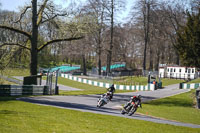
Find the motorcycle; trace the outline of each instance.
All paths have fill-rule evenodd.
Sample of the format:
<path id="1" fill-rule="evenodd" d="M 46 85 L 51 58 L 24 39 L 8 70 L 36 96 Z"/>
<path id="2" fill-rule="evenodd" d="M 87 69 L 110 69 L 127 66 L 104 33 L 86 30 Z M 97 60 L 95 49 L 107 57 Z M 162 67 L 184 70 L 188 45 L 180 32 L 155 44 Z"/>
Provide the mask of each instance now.
<path id="1" fill-rule="evenodd" d="M 121 112 L 121 114 L 124 114 L 122 115 L 127 114 L 130 116 L 134 114 L 137 110 L 138 106 L 138 103 L 132 102 L 127 106 L 127 104 L 124 106 Z M 128 107 L 125 107 L 126 106 Z"/>
<path id="2" fill-rule="evenodd" d="M 98 99 L 97 106 L 98 107 L 100 108 L 101 107 L 108 103 L 110 101 L 110 97 L 111 95 L 108 91 L 108 93 L 101 95 L 102 96 Z"/>

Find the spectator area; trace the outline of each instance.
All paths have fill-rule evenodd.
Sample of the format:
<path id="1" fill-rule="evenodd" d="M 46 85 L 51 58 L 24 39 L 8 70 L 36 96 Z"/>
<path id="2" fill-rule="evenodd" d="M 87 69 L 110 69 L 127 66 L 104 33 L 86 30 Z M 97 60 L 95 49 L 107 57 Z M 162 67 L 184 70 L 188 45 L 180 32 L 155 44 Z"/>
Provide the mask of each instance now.
<path id="1" fill-rule="evenodd" d="M 125 64 L 115 64 L 110 66 L 110 70 L 114 69 L 121 68 L 125 67 Z M 105 71 L 106 71 L 106 66 L 102 67 L 102 70 Z"/>
<path id="2" fill-rule="evenodd" d="M 43 69 L 43 70 L 45 73 L 49 70 L 51 71 L 49 72 L 53 72 L 58 70 L 59 68 L 59 71 L 64 73 L 67 72 L 75 70 L 79 70 L 80 69 L 80 65 L 69 66 L 68 64 L 68 66 L 62 65 L 64 66 L 60 66 L 54 67 L 50 69 Z"/>

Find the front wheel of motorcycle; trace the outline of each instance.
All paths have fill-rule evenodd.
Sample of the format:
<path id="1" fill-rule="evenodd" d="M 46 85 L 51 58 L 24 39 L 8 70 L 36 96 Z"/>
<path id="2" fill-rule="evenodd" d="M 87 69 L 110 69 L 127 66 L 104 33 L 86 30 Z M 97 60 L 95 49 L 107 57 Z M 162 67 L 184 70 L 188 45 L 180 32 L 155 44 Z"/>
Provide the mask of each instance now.
<path id="1" fill-rule="evenodd" d="M 128 115 L 130 116 L 134 114 L 136 112 L 136 108 L 134 106 L 129 113 Z"/>
<path id="2" fill-rule="evenodd" d="M 101 102 L 97 105 L 100 109 L 101 106 L 103 106 L 103 101 L 99 101 Z"/>

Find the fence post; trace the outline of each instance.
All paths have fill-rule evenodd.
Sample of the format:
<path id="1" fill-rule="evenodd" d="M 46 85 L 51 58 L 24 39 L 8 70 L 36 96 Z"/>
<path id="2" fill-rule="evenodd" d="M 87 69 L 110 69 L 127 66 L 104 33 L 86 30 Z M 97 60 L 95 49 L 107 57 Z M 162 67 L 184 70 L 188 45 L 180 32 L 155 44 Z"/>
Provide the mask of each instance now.
<path id="1" fill-rule="evenodd" d="M 57 85 L 58 77 L 58 73 L 60 69 L 59 68 L 56 72 L 56 76 L 55 87 L 55 94 L 58 95 L 59 93 L 59 89 Z"/>
<path id="2" fill-rule="evenodd" d="M 47 73 L 46 85 L 50 84 L 48 83 L 49 77 L 49 71 L 51 70 L 48 70 Z"/>
<path id="3" fill-rule="evenodd" d="M 200 86 L 196 91 L 196 95 L 197 103 L 197 108 L 200 109 Z"/>
<path id="4" fill-rule="evenodd" d="M 179 85 L 179 89 L 183 89 L 183 83 L 180 83 Z"/>

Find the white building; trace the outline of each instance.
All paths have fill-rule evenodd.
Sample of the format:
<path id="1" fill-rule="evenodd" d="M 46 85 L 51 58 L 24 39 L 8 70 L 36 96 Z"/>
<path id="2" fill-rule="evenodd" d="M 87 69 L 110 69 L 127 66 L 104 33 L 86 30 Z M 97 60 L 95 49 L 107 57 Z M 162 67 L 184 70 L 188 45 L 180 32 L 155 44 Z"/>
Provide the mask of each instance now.
<path id="1" fill-rule="evenodd" d="M 194 67 L 189 67 L 173 66 L 162 66 L 164 67 L 159 67 L 159 77 L 164 78 L 170 78 L 185 79 L 193 79 L 197 78 L 198 74 L 197 73 L 197 69 Z"/>

